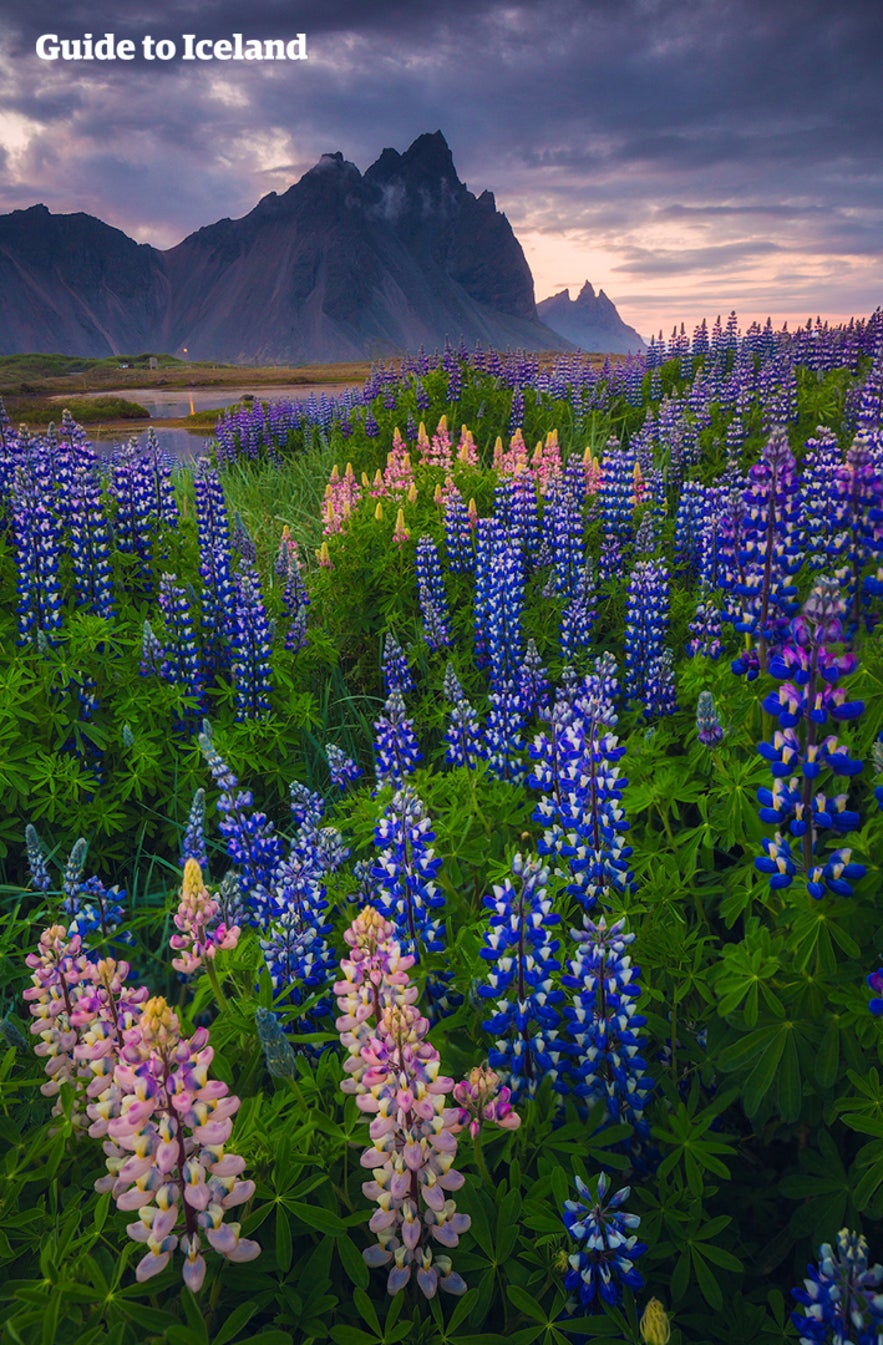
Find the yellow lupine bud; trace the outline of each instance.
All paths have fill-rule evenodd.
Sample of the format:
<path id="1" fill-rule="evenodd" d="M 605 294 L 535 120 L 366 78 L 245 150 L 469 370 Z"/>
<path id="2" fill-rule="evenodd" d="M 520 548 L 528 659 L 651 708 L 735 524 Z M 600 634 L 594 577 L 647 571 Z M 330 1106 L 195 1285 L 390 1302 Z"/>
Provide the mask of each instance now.
<path id="1" fill-rule="evenodd" d="M 383 518 L 383 508 L 382 501 L 378 499 L 374 514 L 375 521 L 381 521 Z"/>
<path id="2" fill-rule="evenodd" d="M 665 1345 L 669 1342 L 671 1333 L 668 1315 L 660 1301 L 653 1297 L 647 1305 L 639 1323 L 641 1338 L 645 1345 Z"/>
<path id="3" fill-rule="evenodd" d="M 361 481 L 364 488 L 368 489 L 370 486 L 370 480 L 366 471 L 363 471 L 361 477 Z"/>
<path id="4" fill-rule="evenodd" d="M 380 468 L 378 468 L 375 473 L 374 482 L 375 487 L 383 487 L 383 476 Z"/>
<path id="5" fill-rule="evenodd" d="M 339 481 L 339 469 L 337 464 L 335 463 L 332 469 L 330 476 L 330 480 L 335 483 Z"/>
<path id="6" fill-rule="evenodd" d="M 442 414 L 438 423 L 437 432 L 440 434 L 447 430 L 447 421 L 446 414 Z"/>
<path id="7" fill-rule="evenodd" d="M 409 488 L 407 497 L 409 502 L 412 503 L 417 502 L 418 494 L 416 483 L 412 482 Z"/>
<path id="8" fill-rule="evenodd" d="M 434 503 L 439 506 L 442 502 L 442 490 L 441 483 L 437 483 L 434 493 Z"/>

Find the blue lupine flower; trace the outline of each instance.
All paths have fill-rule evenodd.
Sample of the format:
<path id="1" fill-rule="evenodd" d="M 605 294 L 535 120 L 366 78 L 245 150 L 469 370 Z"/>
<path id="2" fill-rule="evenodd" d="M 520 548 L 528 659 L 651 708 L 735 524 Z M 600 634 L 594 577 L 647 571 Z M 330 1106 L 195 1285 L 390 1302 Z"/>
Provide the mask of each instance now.
<path id="1" fill-rule="evenodd" d="M 637 464 L 637 455 L 632 448 L 622 448 L 617 440 L 611 439 L 606 446 L 601 463 L 602 478 L 599 493 L 599 501 L 605 536 L 614 537 L 621 547 L 632 541 L 635 488 L 635 468 Z"/>
<path id="2" fill-rule="evenodd" d="M 471 524 L 468 511 L 458 488 L 452 483 L 445 488 L 444 497 L 444 517 L 445 545 L 448 568 L 451 573 L 461 573 L 471 571 L 474 561 Z"/>
<path id="3" fill-rule="evenodd" d="M 576 1176 L 575 1183 L 580 1201 L 565 1201 L 563 1220 L 569 1234 L 581 1247 L 568 1258 L 570 1267 L 565 1278 L 565 1287 L 576 1294 L 583 1308 L 593 1308 L 600 1300 L 612 1306 L 621 1301 L 623 1285 L 635 1291 L 643 1287 L 643 1278 L 633 1264 L 646 1250 L 634 1231 L 640 1224 L 640 1217 L 625 1212 L 622 1208 L 631 1193 L 627 1185 L 608 1197 L 608 1177 L 601 1172 L 593 1189 Z"/>
<path id="4" fill-rule="evenodd" d="M 848 721 L 857 718 L 864 709 L 863 703 L 846 701 L 846 692 L 834 684 L 855 669 L 857 659 L 851 654 L 834 655 L 829 647 L 843 639 L 842 619 L 845 607 L 837 580 L 823 577 L 816 582 L 800 616 L 790 623 L 791 641 L 772 657 L 768 671 L 784 684 L 765 698 L 762 707 L 779 721 L 771 742 L 759 743 L 758 751 L 770 765 L 774 785 L 758 789 L 761 821 L 787 828 L 800 842 L 803 872 L 810 895 L 819 900 L 827 889 L 844 897 L 852 894 L 851 883 L 865 874 L 864 866 L 852 863 L 850 849 L 837 849 L 822 857 L 819 853 L 820 832 L 830 829 L 839 837 L 860 826 L 859 814 L 849 808 L 846 793 L 830 797 L 817 788 L 822 770 L 848 778 L 861 773 L 862 765 L 834 735 L 821 736 L 827 720 Z M 764 840 L 765 855 L 755 860 L 756 868 L 770 875 L 771 888 L 788 886 L 797 870 L 788 842 L 777 832 L 775 843 Z"/>
<path id="5" fill-rule="evenodd" d="M 160 581 L 159 604 L 164 620 L 165 638 L 162 643 L 163 652 L 162 677 L 186 696 L 194 698 L 197 703 L 176 720 L 180 728 L 198 715 L 202 700 L 202 661 L 197 641 L 195 624 L 187 594 L 177 583 L 175 574 L 163 574 Z M 151 651 L 145 649 L 142 656 L 145 666 Z"/>
<path id="6" fill-rule="evenodd" d="M 638 1153 L 649 1136 L 649 1125 L 644 1115 L 647 1097 L 654 1087 L 640 1053 L 645 1018 L 637 1013 L 636 1001 L 641 992 L 637 980 L 639 970 L 625 951 L 636 936 L 626 931 L 623 918 L 608 927 L 602 915 L 596 923 L 584 915 L 582 929 L 570 931 L 579 947 L 561 983 L 575 991 L 571 1003 L 565 1010 L 572 1047 L 571 1075 L 574 1095 L 587 1101 L 589 1108 L 603 1100 L 612 1124 L 629 1124 L 635 1133 L 632 1149 Z"/>
<path id="7" fill-rule="evenodd" d="M 253 896 L 271 888 L 277 866 L 282 858 L 282 843 L 265 813 L 254 809 L 251 791 L 239 789 L 237 778 L 214 746 L 210 725 L 205 720 L 198 741 L 212 777 L 221 790 L 217 808 L 221 816 L 219 830 L 225 839 L 227 852 L 238 870 L 242 896 L 245 901 L 260 904 L 260 897 Z"/>
<path id="8" fill-rule="evenodd" d="M 415 568 L 421 614 L 423 619 L 425 636 L 430 649 L 436 650 L 452 643 L 448 627 L 448 603 L 437 548 L 431 536 L 423 535 L 417 542 L 415 558 Z"/>
<path id="9" fill-rule="evenodd" d="M 362 774 L 362 768 L 338 746 L 329 742 L 325 747 L 326 756 L 329 766 L 331 783 L 342 791 L 346 790 L 349 784 L 354 783 Z"/>
<path id="10" fill-rule="evenodd" d="M 550 684 L 546 669 L 539 654 L 535 640 L 531 637 L 528 641 L 525 653 L 517 672 L 517 684 L 525 705 L 527 716 L 542 715 L 548 710 Z"/>
<path id="11" fill-rule="evenodd" d="M 662 654 L 669 618 L 670 589 L 668 569 L 664 561 L 640 561 L 635 566 L 629 581 L 627 601 L 625 639 L 625 690 L 628 700 L 641 700 L 647 713 L 652 713 L 656 694 L 654 679 L 654 667 Z"/>
<path id="12" fill-rule="evenodd" d="M 301 575 L 298 559 L 294 550 L 285 545 L 285 582 L 282 598 L 283 608 L 288 618 L 288 629 L 285 637 L 284 646 L 286 650 L 296 653 L 307 646 L 308 640 L 306 631 L 307 609 L 311 603 Z"/>
<path id="13" fill-rule="evenodd" d="M 204 876 L 208 874 L 208 863 L 205 830 L 205 789 L 199 788 L 195 791 L 182 844 L 182 852 L 179 862 L 182 868 L 186 865 L 187 860 L 192 858 L 198 863 Z"/>
<path id="14" fill-rule="evenodd" d="M 203 643 L 206 666 L 209 671 L 226 670 L 229 666 L 229 644 L 237 595 L 232 573 L 232 557 L 226 501 L 217 471 L 206 457 L 200 457 L 193 475 L 199 546 L 199 571 L 203 586 L 201 596 Z"/>
<path id="15" fill-rule="evenodd" d="M 525 778 L 523 755 L 526 745 L 523 732 L 528 720 L 527 704 L 519 686 L 506 680 L 489 695 L 489 710 L 485 730 L 484 755 L 486 759 L 488 772 L 491 776 L 517 784 Z"/>
<path id="16" fill-rule="evenodd" d="M 123 903 L 126 896 L 126 891 L 115 886 L 108 890 L 98 877 L 94 877 L 78 883 L 74 892 L 66 895 L 61 907 L 70 920 L 69 933 L 77 932 L 85 942 L 91 934 L 98 932 L 105 940 L 113 933 L 124 919 Z M 125 942 L 132 942 L 132 935 L 128 932 L 121 935 Z"/>
<path id="17" fill-rule="evenodd" d="M 519 852 L 511 862 L 514 881 L 507 876 L 482 903 L 492 912 L 480 956 L 489 963 L 487 983 L 478 986 L 478 995 L 493 1002 L 494 1013 L 482 1026 L 496 1038 L 487 1058 L 512 1092 L 513 1104 L 524 1096 L 533 1096 L 545 1077 L 556 1082 L 562 1049 L 558 1042 L 559 1008 L 564 995 L 554 982 L 561 965 L 555 956 L 560 946 L 550 933 L 559 922 L 547 893 L 548 871 L 534 858 L 524 858 Z"/>
<path id="18" fill-rule="evenodd" d="M 102 505 L 100 480 L 94 453 L 91 458 L 84 457 L 73 471 L 71 485 L 66 504 L 66 519 L 76 604 L 108 620 L 115 614 L 111 557 L 111 530 Z"/>
<path id="19" fill-rule="evenodd" d="M 389 631 L 385 637 L 383 655 L 381 666 L 384 684 L 387 696 L 396 690 L 403 695 L 414 689 L 413 677 L 405 654 L 395 637 Z"/>
<path id="20" fill-rule="evenodd" d="M 258 575 L 254 569 L 243 563 L 236 577 L 232 628 L 230 633 L 231 671 L 234 687 L 236 712 L 235 717 L 238 722 L 257 719 L 269 711 L 272 682 L 271 656 L 272 652 L 272 630 L 268 618 Z"/>
<path id="21" fill-rule="evenodd" d="M 161 642 L 155 633 L 149 621 L 145 620 L 142 629 L 142 653 L 139 667 L 141 676 L 162 676 L 164 665 L 166 661 L 165 651 Z"/>
<path id="22" fill-rule="evenodd" d="M 377 886 L 374 903 L 396 929 L 396 936 L 405 951 L 419 961 L 423 953 L 443 952 L 446 946 L 442 921 L 432 915 L 444 906 L 444 896 L 438 889 L 434 880 L 441 863 L 431 847 L 434 832 L 421 800 L 410 785 L 395 793 L 375 828 L 375 845 L 381 851 L 372 871 Z"/>
<path id="23" fill-rule="evenodd" d="M 84 837 L 80 837 L 73 846 L 64 869 L 62 887 L 66 899 L 72 902 L 76 900 L 82 878 L 87 850 L 87 843 Z"/>
<path id="24" fill-rule="evenodd" d="M 61 524 L 57 512 L 43 492 L 33 473 L 18 466 L 15 470 L 12 500 L 12 534 L 16 555 L 16 580 L 18 628 L 18 644 L 26 644 L 42 632 L 48 644 L 54 643 L 54 635 L 62 626 L 62 597 L 59 573 L 61 550 Z"/>
<path id="25" fill-rule="evenodd" d="M 688 626 L 692 637 L 687 643 L 686 650 L 688 657 L 699 656 L 715 660 L 720 656 L 723 648 L 721 636 L 721 618 L 719 610 L 708 601 L 702 601 L 697 606 L 695 616 Z"/>
<path id="26" fill-rule="evenodd" d="M 374 752 L 375 756 L 375 774 L 378 788 L 390 783 L 396 790 L 401 788 L 407 776 L 413 773 L 421 756 L 414 730 L 414 720 L 407 717 L 404 701 L 400 692 L 394 689 L 387 699 L 383 713 L 374 724 L 375 734 Z"/>
<path id="27" fill-rule="evenodd" d="M 868 1266 L 868 1244 L 863 1236 L 844 1228 L 838 1233 L 835 1247 L 825 1243 L 819 1247 L 819 1266 L 809 1265 L 804 1287 L 792 1290 L 792 1295 L 805 1310 L 792 1312 L 791 1319 L 799 1333 L 800 1345 L 878 1345 L 883 1333 L 883 1266 Z"/>
<path id="28" fill-rule="evenodd" d="M 446 750 L 445 759 L 452 766 L 464 766 L 471 770 L 475 768 L 482 756 L 482 736 L 477 714 L 465 695 L 451 663 L 446 668 L 443 688 L 445 697 L 452 707 L 445 733 Z"/>
<path id="29" fill-rule="evenodd" d="M 570 662 L 590 646 L 596 615 L 594 575 L 590 559 L 582 567 L 562 614 L 560 629 L 562 659 Z"/>
<path id="30" fill-rule="evenodd" d="M 33 824 L 27 823 L 25 830 L 25 839 L 28 864 L 34 889 L 40 891 L 48 891 L 52 885 L 47 863 L 39 836 Z"/>

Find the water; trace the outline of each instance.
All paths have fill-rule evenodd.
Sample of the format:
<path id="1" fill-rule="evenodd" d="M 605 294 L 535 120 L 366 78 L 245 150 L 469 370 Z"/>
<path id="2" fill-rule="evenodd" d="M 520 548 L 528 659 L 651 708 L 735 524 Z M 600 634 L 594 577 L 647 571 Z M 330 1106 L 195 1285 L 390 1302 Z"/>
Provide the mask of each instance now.
<path id="1" fill-rule="evenodd" d="M 323 393 L 331 396 L 342 395 L 348 385 L 338 383 L 332 384 L 253 386 L 243 385 L 232 387 L 228 385 L 190 389 L 172 388 L 125 388 L 111 392 L 107 390 L 77 394 L 78 400 L 117 395 L 143 406 L 153 419 L 178 419 L 203 410 L 228 407 L 242 401 L 247 396 L 253 396 L 256 401 L 306 401 L 312 392 L 317 398 Z M 70 398 L 71 393 L 55 396 L 51 400 L 61 403 Z"/>

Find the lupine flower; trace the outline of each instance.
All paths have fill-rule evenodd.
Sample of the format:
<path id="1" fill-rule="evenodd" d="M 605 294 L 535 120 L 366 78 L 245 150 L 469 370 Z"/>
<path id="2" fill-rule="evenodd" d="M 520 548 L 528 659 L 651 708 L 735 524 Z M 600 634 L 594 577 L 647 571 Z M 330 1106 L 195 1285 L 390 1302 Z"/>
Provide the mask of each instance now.
<path id="1" fill-rule="evenodd" d="M 391 926 L 380 914 L 366 907 L 343 935 L 352 952 L 341 961 L 342 978 L 334 986 L 340 1010 L 336 1025 L 348 1054 L 342 1091 L 355 1094 L 360 1110 L 374 1116 L 369 1129 L 372 1146 L 362 1154 L 362 1165 L 372 1170 L 372 1180 L 363 1184 L 363 1193 L 379 1205 L 369 1224 L 379 1241 L 363 1253 L 368 1266 L 390 1266 L 386 1289 L 393 1296 L 408 1284 L 414 1270 L 419 1289 L 429 1299 L 440 1289 L 459 1295 L 466 1290 L 462 1278 L 453 1271 L 446 1250 L 457 1245 L 460 1234 L 469 1227 L 469 1217 L 458 1212 L 450 1193 L 463 1186 L 463 1176 L 455 1171 L 457 1109 L 444 1106 L 454 1081 L 440 1076 L 439 1054 L 426 1038 L 429 1025 L 416 1008 L 417 988 L 409 980 L 412 958 L 402 955 Z M 437 1254 L 432 1243 L 440 1243 L 445 1253 Z"/>
<path id="2" fill-rule="evenodd" d="M 437 549 L 433 539 L 425 534 L 418 540 L 415 558 L 415 566 L 419 600 L 425 635 L 429 648 L 436 650 L 452 643 L 448 628 L 449 615 L 447 598 Z"/>
<path id="3" fill-rule="evenodd" d="M 400 691 L 393 689 L 386 702 L 383 713 L 375 723 L 375 772 L 378 788 L 390 783 L 396 789 L 401 788 L 406 776 L 412 774 L 421 756 L 414 731 L 414 721 L 407 717 L 404 702 Z"/>
<path id="4" fill-rule="evenodd" d="M 52 884 L 47 864 L 39 836 L 33 824 L 27 823 L 25 830 L 25 836 L 28 864 L 34 889 L 40 891 L 48 891 Z"/>
<path id="5" fill-rule="evenodd" d="M 434 838 L 431 821 L 414 789 L 407 786 L 395 794 L 375 827 L 375 845 L 381 851 L 374 867 L 376 902 L 384 917 L 392 922 L 398 943 L 418 962 L 424 952 L 444 952 L 445 944 L 442 922 L 431 914 L 444 906 L 444 897 L 438 890 L 434 880 L 442 861 L 434 855 L 431 843 Z"/>
<path id="6" fill-rule="evenodd" d="M 161 642 L 155 633 L 149 621 L 145 620 L 142 629 L 142 651 L 140 663 L 140 674 L 145 677 L 154 676 L 162 676 L 163 668 L 166 663 L 166 656 Z"/>
<path id="7" fill-rule="evenodd" d="M 720 656 L 723 648 L 721 637 L 721 622 L 720 611 L 709 602 L 700 602 L 697 606 L 694 620 L 690 622 L 689 628 L 692 639 L 686 643 L 686 651 L 689 657 L 700 656 L 715 660 Z"/>
<path id="8" fill-rule="evenodd" d="M 232 573 L 231 547 L 226 502 L 218 473 L 206 457 L 198 459 L 193 479 L 196 507 L 199 549 L 199 571 L 203 586 L 200 597 L 204 655 L 207 668 L 212 671 L 226 668 L 229 661 L 229 638 L 231 633 L 236 596 Z"/>
<path id="9" fill-rule="evenodd" d="M 62 886 L 65 898 L 72 900 L 76 897 L 82 878 L 87 850 L 87 843 L 84 837 L 80 837 L 73 846 L 65 866 Z"/>
<path id="10" fill-rule="evenodd" d="M 791 1319 L 799 1333 L 800 1345 L 877 1345 L 883 1333 L 883 1266 L 868 1264 L 868 1244 L 863 1236 L 845 1228 L 838 1233 L 835 1247 L 825 1243 L 819 1247 L 819 1266 L 809 1265 L 804 1287 L 792 1290 L 792 1295 L 804 1310 L 792 1312 Z"/>
<path id="11" fill-rule="evenodd" d="M 123 902 L 126 896 L 125 890 L 115 886 L 108 890 L 99 878 L 94 876 L 84 881 L 80 881 L 72 895 L 66 895 L 62 905 L 63 912 L 71 918 L 69 934 L 78 933 L 85 942 L 90 934 L 97 932 L 103 940 L 108 940 L 124 919 Z M 131 934 L 127 932 L 117 937 L 126 942 L 133 942 Z"/>
<path id="12" fill-rule="evenodd" d="M 524 729 L 528 719 L 528 712 L 524 697 L 517 683 L 508 680 L 501 683 L 489 696 L 489 708 L 485 731 L 484 755 L 486 759 L 488 773 L 492 776 L 517 785 L 525 778 L 523 755 L 525 746 Z"/>
<path id="13" fill-rule="evenodd" d="M 516 1104 L 524 1096 L 533 1096 L 545 1077 L 556 1083 L 561 1053 L 558 1037 L 560 1013 L 557 1007 L 564 995 L 554 982 L 561 965 L 555 957 L 560 943 L 550 935 L 560 918 L 553 913 L 546 886 L 550 874 L 538 861 L 516 853 L 512 863 L 514 882 L 507 876 L 482 903 L 492 911 L 480 955 L 489 965 L 486 984 L 478 986 L 478 996 L 492 1001 L 493 1014 L 482 1026 L 495 1037 L 494 1047 L 489 1052 L 489 1065 L 504 1079 Z"/>
<path id="14" fill-rule="evenodd" d="M 719 720 L 711 691 L 704 690 L 699 693 L 696 722 L 699 742 L 708 747 L 717 747 L 723 739 L 724 733 Z"/>
<path id="15" fill-rule="evenodd" d="M 452 707 L 445 733 L 446 750 L 445 759 L 449 764 L 474 769 L 482 756 L 482 736 L 477 714 L 465 695 L 451 663 L 446 668 L 444 683 L 444 696 Z"/>
<path id="16" fill-rule="evenodd" d="M 195 859 L 203 873 L 207 873 L 208 865 L 205 832 L 205 790 L 200 788 L 195 791 L 182 844 L 181 867 L 185 865 L 188 859 Z"/>
<path id="17" fill-rule="evenodd" d="M 649 1300 L 639 1322 L 639 1328 L 644 1345 L 667 1345 L 671 1337 L 671 1330 L 668 1316 L 661 1302 L 654 1297 Z"/>
<path id="18" fill-rule="evenodd" d="M 265 813 L 254 809 L 251 791 L 239 790 L 237 778 L 214 746 L 210 725 L 205 720 L 198 741 L 213 779 L 222 790 L 216 807 L 221 815 L 219 828 L 226 841 L 228 854 L 239 870 L 243 899 L 252 900 L 252 894 L 271 887 L 276 868 L 282 857 L 282 845 Z"/>
<path id="19" fill-rule="evenodd" d="M 296 1058 L 295 1053 L 276 1015 L 269 1009 L 259 1006 L 255 1012 L 255 1019 L 258 1036 L 264 1053 L 265 1062 L 269 1073 L 275 1078 L 286 1079 L 296 1078 Z"/>
<path id="20" fill-rule="evenodd" d="M 12 502 L 12 538 L 16 553 L 17 576 L 16 580 L 19 644 L 26 644 L 42 631 L 50 646 L 62 623 L 62 596 L 59 572 L 61 552 L 61 522 L 51 500 L 47 499 L 31 472 L 20 466 L 15 469 Z"/>
<path id="21" fill-rule="evenodd" d="M 331 784 L 344 792 L 348 785 L 355 782 L 362 774 L 362 768 L 338 746 L 329 742 L 325 747 L 326 757 L 329 765 Z"/>
<path id="22" fill-rule="evenodd" d="M 240 722 L 256 719 L 267 713 L 270 707 L 270 694 L 272 687 L 272 629 L 268 619 L 259 577 L 254 569 L 243 564 L 235 580 L 235 595 L 230 643 L 231 653 L 231 669 L 234 685 L 236 712 L 235 719 Z"/>
<path id="23" fill-rule="evenodd" d="M 452 481 L 446 487 L 444 494 L 444 514 L 445 546 L 448 569 L 452 573 L 462 573 L 472 569 L 474 562 L 472 542 L 472 531 L 467 510 L 460 491 Z"/>
<path id="24" fill-rule="evenodd" d="M 818 791 L 818 780 L 823 769 L 848 778 L 861 772 L 863 766 L 833 734 L 822 738 L 819 731 L 829 718 L 839 723 L 857 718 L 865 708 L 861 702 L 847 702 L 845 690 L 834 685 L 840 678 L 852 672 L 857 664 L 854 654 L 834 655 L 828 645 L 842 641 L 842 619 L 845 606 L 836 580 L 823 578 L 816 582 L 800 616 L 791 623 L 791 640 L 772 659 L 769 672 L 784 683 L 764 699 L 763 708 L 780 722 L 771 742 L 759 743 L 759 753 L 769 762 L 774 778 L 772 789 L 759 788 L 760 816 L 764 822 L 787 826 L 792 836 L 800 839 L 803 869 L 809 893 L 820 900 L 826 888 L 839 895 L 850 896 L 852 881 L 864 875 L 863 866 L 852 863 L 850 849 L 837 849 L 823 857 L 817 851 L 821 831 L 832 830 L 838 838 L 859 826 L 859 815 L 848 808 L 846 793 L 830 797 Z M 777 831 L 775 841 L 764 840 L 765 855 L 755 860 L 756 868 L 770 875 L 771 887 L 786 887 L 797 870 L 788 844 Z"/>
<path id="25" fill-rule="evenodd" d="M 45 930 L 40 937 L 38 952 L 27 955 L 26 962 L 31 971 L 32 985 L 22 993 L 34 1020 L 29 1031 L 40 1039 L 35 1046 L 35 1054 L 46 1059 L 47 1081 L 40 1086 L 43 1096 L 56 1098 L 51 1113 L 57 1117 L 63 1110 L 59 1095 L 62 1084 L 70 1084 L 75 1092 L 71 1119 L 74 1126 L 84 1130 L 87 1122 L 83 1105 L 86 1071 L 73 1057 L 79 1034 L 71 1021 L 82 991 L 82 982 L 92 979 L 92 966 L 83 949 L 81 937 L 77 934 L 69 935 L 63 926 L 57 925 Z"/>
<path id="26" fill-rule="evenodd" d="M 383 656 L 381 664 L 385 689 L 388 695 L 396 689 L 403 695 L 414 689 L 413 676 L 405 654 L 398 642 L 391 632 L 387 632 L 384 642 Z"/>
<path id="27" fill-rule="evenodd" d="M 596 923 L 584 915 L 582 929 L 570 931 L 579 948 L 561 982 L 576 992 L 565 1011 L 573 1044 L 573 1095 L 586 1100 L 589 1107 L 603 1100 L 611 1123 L 631 1125 L 636 1135 L 632 1150 L 640 1152 L 641 1142 L 649 1138 L 649 1126 L 644 1117 L 647 1095 L 654 1088 L 641 1055 L 641 1029 L 647 1020 L 636 1012 L 636 1001 L 641 992 L 637 979 L 639 972 L 626 951 L 636 936 L 626 932 L 624 919 L 608 926 L 603 915 Z"/>
<path id="28" fill-rule="evenodd" d="M 77 605 L 86 607 L 101 617 L 111 619 L 115 613 L 111 556 L 111 530 L 101 501 L 101 483 L 94 455 L 91 460 L 83 458 L 74 469 L 66 505 L 68 544 L 74 583 L 74 597 Z"/>
<path id="29" fill-rule="evenodd" d="M 638 1241 L 635 1231 L 641 1223 L 639 1216 L 626 1213 L 622 1208 L 630 1194 L 630 1187 L 624 1187 L 608 1197 L 608 1177 L 601 1172 L 593 1189 L 576 1176 L 575 1183 L 580 1200 L 565 1202 L 563 1219 L 567 1232 L 581 1247 L 567 1258 L 570 1268 L 565 1278 L 565 1288 L 576 1293 L 583 1308 L 591 1308 L 600 1300 L 612 1306 L 621 1301 L 623 1285 L 634 1291 L 643 1287 L 643 1278 L 633 1264 L 646 1250 L 646 1246 Z"/>
<path id="30" fill-rule="evenodd" d="M 113 1077 L 123 1093 L 119 1115 L 108 1122 L 108 1138 L 131 1155 L 116 1171 L 113 1192 L 118 1208 L 137 1211 L 139 1219 L 126 1227 L 130 1237 L 147 1248 L 136 1268 L 136 1279 L 141 1283 L 164 1270 L 177 1246 L 184 1254 L 183 1280 L 189 1289 L 198 1293 L 206 1276 L 201 1238 L 229 1261 L 251 1261 L 261 1253 L 258 1243 L 240 1237 L 240 1224 L 224 1222 L 226 1211 L 251 1199 L 255 1183 L 239 1179 L 245 1167 L 243 1159 L 224 1151 L 240 1099 L 228 1094 L 227 1084 L 207 1078 L 213 1054 L 207 1029 L 199 1027 L 190 1039 L 181 1038 L 178 1020 L 163 998 L 155 997 L 145 1004 L 137 1026 L 124 1034 L 124 1045 Z M 183 1232 L 175 1232 L 183 1219 Z"/>
<path id="31" fill-rule="evenodd" d="M 188 858 L 185 864 L 179 904 L 173 921 L 179 932 L 170 936 L 170 947 L 181 955 L 172 959 L 172 966 L 184 975 L 191 975 L 200 968 L 204 959 L 213 959 L 218 951 L 236 948 L 241 930 L 237 925 L 229 929 L 222 923 L 218 923 L 219 903 L 205 888 L 201 869 L 195 858 Z"/>
<path id="32" fill-rule="evenodd" d="M 625 643 L 626 649 L 626 666 L 625 689 L 628 700 L 641 700 L 647 712 L 652 713 L 653 692 L 652 677 L 654 665 L 662 653 L 669 619 L 669 576 L 666 564 L 661 561 L 641 561 L 636 564 L 629 582 L 627 602 Z"/>
<path id="33" fill-rule="evenodd" d="M 195 623 L 186 591 L 176 583 L 176 575 L 163 573 L 160 581 L 159 602 L 164 622 L 165 638 L 163 645 L 162 677 L 186 696 L 196 700 L 196 705 L 185 711 L 178 721 L 181 728 L 200 713 L 203 681 L 201 655 L 197 640 Z M 143 657 L 146 664 L 149 651 L 145 649 Z"/>
<path id="34" fill-rule="evenodd" d="M 491 1124 L 505 1130 L 515 1130 L 521 1125 L 521 1117 L 513 1110 L 510 1102 L 511 1092 L 502 1082 L 496 1073 L 485 1064 L 472 1068 L 466 1078 L 454 1086 L 453 1095 L 460 1108 L 458 1123 L 461 1128 L 467 1128 L 472 1139 L 478 1138 L 484 1125 Z"/>

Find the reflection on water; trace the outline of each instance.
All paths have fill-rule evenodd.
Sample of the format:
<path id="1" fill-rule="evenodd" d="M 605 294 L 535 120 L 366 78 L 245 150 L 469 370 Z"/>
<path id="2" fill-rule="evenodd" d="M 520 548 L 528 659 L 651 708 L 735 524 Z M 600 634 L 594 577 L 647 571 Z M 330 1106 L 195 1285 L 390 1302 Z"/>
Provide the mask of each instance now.
<path id="1" fill-rule="evenodd" d="M 181 428 L 154 426 L 153 431 L 160 446 L 177 462 L 190 461 L 209 451 L 210 439 L 203 434 L 194 433 Z M 92 437 L 93 446 L 100 455 L 106 457 L 135 438 L 140 445 L 146 441 L 147 429 L 134 429 L 130 435 L 117 434 L 107 438 Z"/>
<path id="2" fill-rule="evenodd" d="M 317 398 L 322 394 L 341 396 L 346 389 L 344 384 L 301 385 L 250 387 L 246 385 L 187 389 L 137 388 L 124 388 L 113 394 L 143 406 L 152 418 L 165 419 L 182 418 L 203 410 L 229 407 L 252 395 L 256 401 L 306 401 L 312 392 Z M 78 399 L 88 399 L 110 395 L 106 391 L 77 394 Z M 51 399 L 62 403 L 72 394 L 65 394 Z"/>

